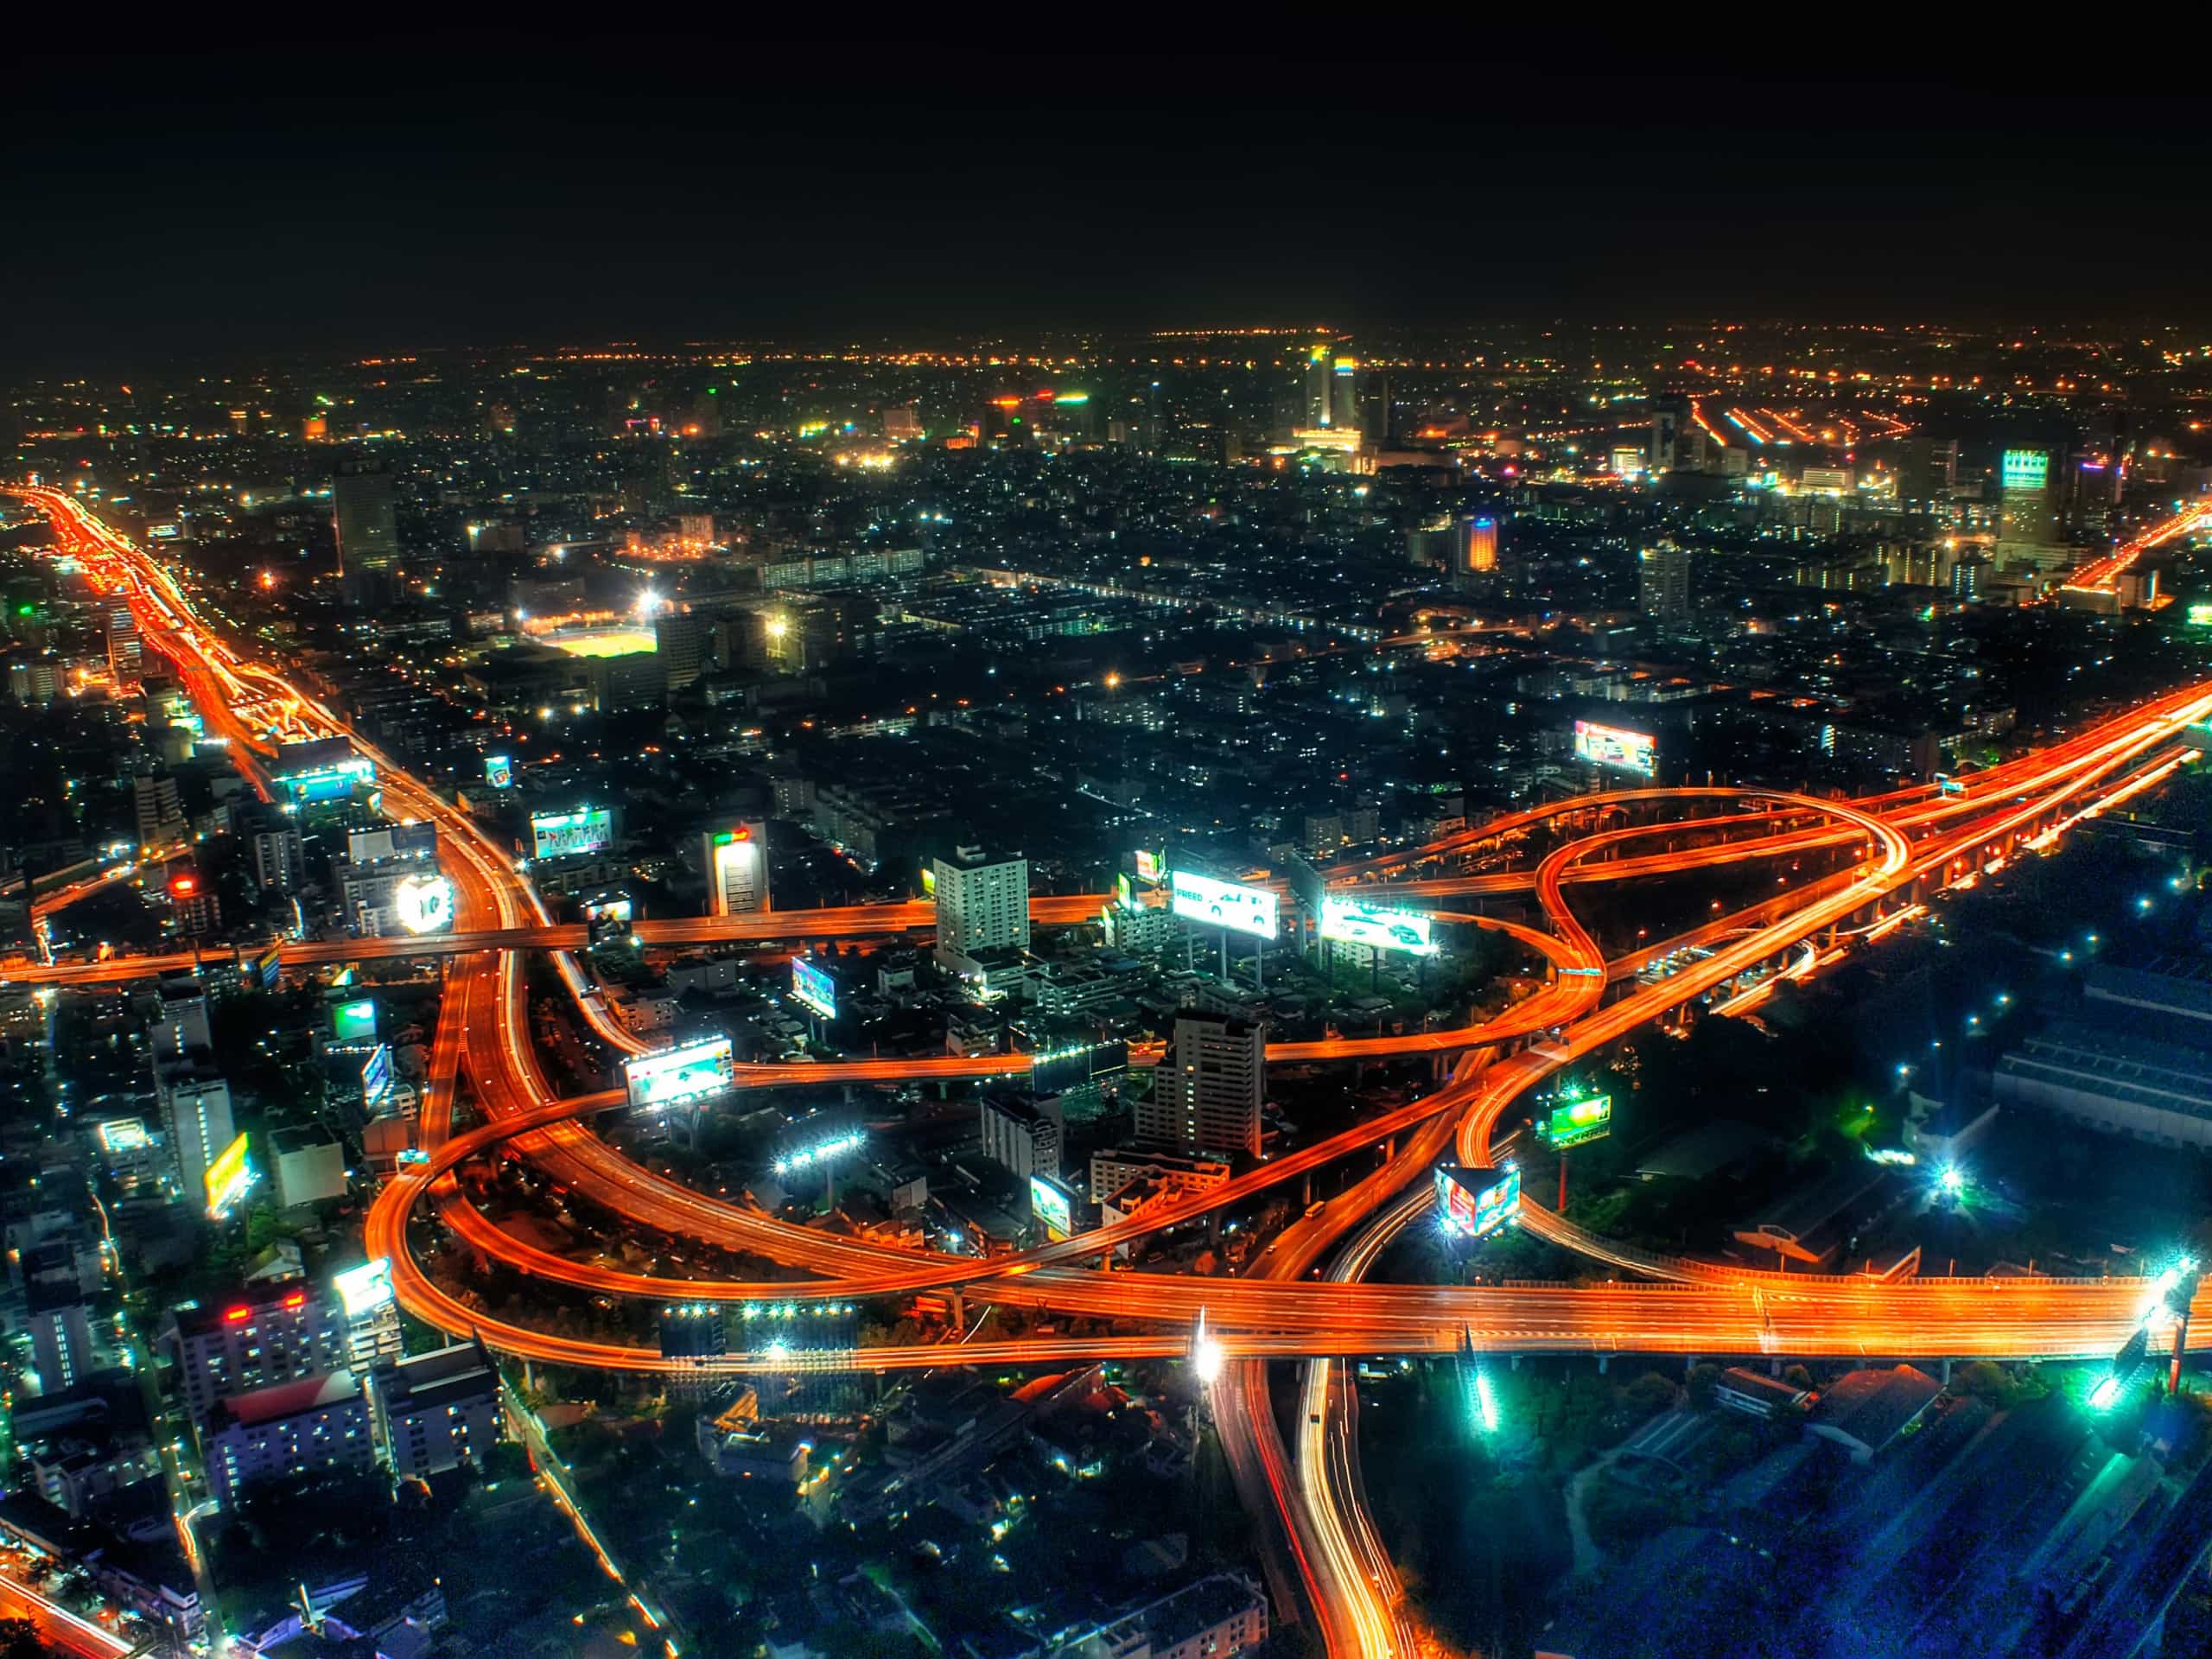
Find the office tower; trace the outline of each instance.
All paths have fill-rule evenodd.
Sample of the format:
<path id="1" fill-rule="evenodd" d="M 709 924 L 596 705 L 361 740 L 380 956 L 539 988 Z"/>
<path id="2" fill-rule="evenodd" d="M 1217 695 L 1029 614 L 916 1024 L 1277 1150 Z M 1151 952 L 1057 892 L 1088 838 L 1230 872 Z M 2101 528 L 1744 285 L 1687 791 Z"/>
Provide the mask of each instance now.
<path id="1" fill-rule="evenodd" d="M 1331 423 L 1331 386 L 1334 360 L 1333 346 L 1325 342 L 1317 342 L 1310 347 L 1304 372 L 1303 391 L 1304 426 L 1309 429 L 1326 429 Z"/>
<path id="2" fill-rule="evenodd" d="M 118 683 L 137 679 L 143 671 L 143 641 L 129 602 L 118 598 L 108 601 L 105 620 L 106 640 L 110 672 Z"/>
<path id="3" fill-rule="evenodd" d="M 936 953 L 940 964 L 953 957 L 971 957 L 978 950 L 1005 949 L 1027 950 L 1030 938 L 1027 861 L 1024 858 L 986 852 L 982 847 L 963 845 L 951 861 L 941 857 L 933 861 L 937 935 Z"/>
<path id="4" fill-rule="evenodd" d="M 709 914 L 718 916 L 746 914 L 771 909 L 766 823 L 748 820 L 721 831 L 709 831 L 702 837 L 702 864 L 709 891 Z"/>
<path id="5" fill-rule="evenodd" d="M 395 1474 L 402 1478 L 439 1474 L 467 1464 L 479 1464 L 500 1438 L 499 1377 L 482 1345 L 472 1340 L 378 1366 L 370 1382 L 379 1441 Z"/>
<path id="6" fill-rule="evenodd" d="M 656 653 L 664 670 L 665 687 L 671 691 L 692 683 L 714 663 L 715 638 L 714 620 L 702 614 L 686 612 L 662 616 L 654 621 Z"/>
<path id="7" fill-rule="evenodd" d="M 219 1401 L 228 1395 L 340 1370 L 347 1364 L 346 1326 L 328 1298 L 296 1280 L 252 1286 L 235 1296 L 169 1311 L 160 1341 L 177 1361 L 176 1380 L 194 1422 L 204 1422 Z"/>
<path id="8" fill-rule="evenodd" d="M 2000 468 L 1999 527 L 1997 550 L 2000 560 L 2009 557 L 2043 569 L 2065 563 L 2067 555 L 2058 524 L 2057 505 L 2051 486 L 2050 453 L 2043 449 L 2008 448 L 2002 453 Z"/>
<path id="9" fill-rule="evenodd" d="M 150 849 L 182 839 L 188 828 L 182 809 L 179 788 L 174 777 L 164 774 L 134 778 L 132 792 L 137 835 L 141 849 Z"/>
<path id="10" fill-rule="evenodd" d="M 1189 1150 L 1258 1155 L 1261 1145 L 1261 1119 L 1265 1091 L 1265 1025 L 1187 1010 L 1178 1013 L 1168 1052 L 1155 1071 L 1153 1098 L 1135 1105 L 1135 1130 L 1140 1141 Z"/>
<path id="11" fill-rule="evenodd" d="M 1499 531 L 1495 517 L 1485 514 L 1464 517 L 1453 524 L 1451 538 L 1451 567 L 1453 586 L 1463 588 L 1478 586 L 1497 570 Z"/>
<path id="12" fill-rule="evenodd" d="M 41 1395 L 58 1394 L 82 1380 L 97 1367 L 88 1313 L 81 1292 L 73 1280 L 56 1282 L 34 1278 L 24 1287 L 33 1356 Z"/>
<path id="13" fill-rule="evenodd" d="M 1638 565 L 1638 605 L 1646 614 L 1663 624 L 1675 624 L 1688 620 L 1691 606 L 1690 582 L 1691 552 L 1666 539 L 1640 553 Z"/>
<path id="14" fill-rule="evenodd" d="M 1358 362 L 1352 358 L 1338 357 L 1332 364 L 1329 411 L 1326 424 L 1338 430 L 1363 434 L 1360 407 L 1362 380 Z"/>
<path id="15" fill-rule="evenodd" d="M 208 1166 L 236 1138 L 230 1091 L 221 1077 L 199 1076 L 186 1067 L 156 1073 L 156 1090 L 166 1135 L 175 1162 L 184 1202 L 195 1210 L 207 1203 L 206 1176 Z"/>
<path id="16" fill-rule="evenodd" d="M 212 1048 L 212 1031 L 205 988 L 198 978 L 185 976 L 164 980 L 160 986 L 161 1011 L 148 1030 L 149 1050 L 157 1065 Z"/>
<path id="17" fill-rule="evenodd" d="M 337 535 L 340 573 L 351 594 L 369 594 L 377 592 L 397 568 L 400 557 L 396 524 L 395 480 L 378 464 L 359 460 L 342 463 L 334 480 L 334 512 Z"/>
<path id="18" fill-rule="evenodd" d="M 1957 439 L 1910 436 L 1902 441 L 1897 463 L 1897 494 L 1903 501 L 1929 505 L 1948 500 L 1956 487 L 1959 450 Z"/>
<path id="19" fill-rule="evenodd" d="M 1016 1093 L 985 1095 L 979 1108 L 982 1156 L 1010 1171 L 1021 1182 L 1036 1174 L 1058 1179 L 1063 1167 L 1065 1128 L 1062 1107 L 1056 1096 L 1036 1099 Z"/>
<path id="20" fill-rule="evenodd" d="M 1658 475 L 1673 472 L 1680 466 L 1679 444 L 1683 419 L 1681 411 L 1671 406 L 1656 410 L 1651 417 L 1648 467 L 1650 474 Z"/>
<path id="21" fill-rule="evenodd" d="M 289 827 L 256 831 L 250 839 L 257 881 L 264 892 L 296 893 L 305 885 L 303 845 L 298 831 Z"/>

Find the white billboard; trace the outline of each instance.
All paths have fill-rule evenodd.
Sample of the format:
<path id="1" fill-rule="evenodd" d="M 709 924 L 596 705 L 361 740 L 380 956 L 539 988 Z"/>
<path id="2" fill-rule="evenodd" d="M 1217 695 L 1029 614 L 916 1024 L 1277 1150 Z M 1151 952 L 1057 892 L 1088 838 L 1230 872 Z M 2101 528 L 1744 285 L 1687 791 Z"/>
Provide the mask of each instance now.
<path id="1" fill-rule="evenodd" d="M 347 1318 L 355 1319 L 393 1302 L 395 1296 L 390 1257 L 380 1257 L 334 1275 L 333 1282 Z"/>
<path id="2" fill-rule="evenodd" d="M 1650 777 L 1656 771 L 1655 739 L 1649 734 L 1578 719 L 1574 726 L 1573 746 L 1577 758 L 1599 765 L 1616 767 Z"/>
<path id="3" fill-rule="evenodd" d="M 455 893 L 450 879 L 441 874 L 407 875 L 394 887 L 393 903 L 399 925 L 409 933 L 417 935 L 442 931 L 451 926 L 454 918 Z"/>
<path id="4" fill-rule="evenodd" d="M 1175 915 L 1200 923 L 1232 929 L 1260 938 L 1273 938 L 1278 932 L 1278 899 L 1274 892 L 1225 882 L 1179 869 L 1172 873 L 1172 910 Z"/>
<path id="5" fill-rule="evenodd" d="M 532 815 L 530 820 L 534 858 L 540 859 L 604 850 L 612 842 L 612 815 L 608 810 L 587 807 L 570 812 Z"/>
<path id="6" fill-rule="evenodd" d="M 731 1039 L 722 1035 L 690 1042 L 656 1052 L 633 1057 L 623 1062 L 629 1104 L 633 1107 L 658 1107 L 708 1098 L 729 1091 L 734 1085 L 734 1052 Z"/>
<path id="7" fill-rule="evenodd" d="M 1432 918 L 1426 913 L 1369 904 L 1355 899 L 1333 894 L 1324 897 L 1320 912 L 1319 934 L 1322 938 L 1421 956 L 1434 956 L 1440 948 L 1432 938 Z"/>

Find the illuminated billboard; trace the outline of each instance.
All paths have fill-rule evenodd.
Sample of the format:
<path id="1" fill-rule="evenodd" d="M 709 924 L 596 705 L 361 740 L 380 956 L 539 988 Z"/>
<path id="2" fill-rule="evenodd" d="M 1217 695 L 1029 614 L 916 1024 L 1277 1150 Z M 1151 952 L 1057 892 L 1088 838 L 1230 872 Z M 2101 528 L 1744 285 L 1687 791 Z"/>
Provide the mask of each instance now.
<path id="1" fill-rule="evenodd" d="M 1135 855 L 1135 872 L 1138 880 L 1151 885 L 1158 885 L 1166 879 L 1167 874 L 1165 855 L 1147 849 L 1139 849 Z"/>
<path id="2" fill-rule="evenodd" d="M 728 1036 L 715 1036 L 626 1059 L 623 1065 L 628 1103 L 632 1107 L 661 1107 L 709 1098 L 729 1091 L 734 1085 L 734 1050 Z"/>
<path id="3" fill-rule="evenodd" d="M 1655 740 L 1649 734 L 1580 720 L 1574 723 L 1573 747 L 1577 758 L 1600 766 L 1611 766 L 1651 777 L 1656 770 Z"/>
<path id="4" fill-rule="evenodd" d="M 1516 1219 L 1521 1205 L 1521 1175 L 1517 1167 L 1474 1167 L 1440 1165 L 1435 1173 L 1438 1210 L 1446 1231 L 1463 1236 L 1480 1238 Z"/>
<path id="5" fill-rule="evenodd" d="M 791 963 L 792 971 L 791 994 L 794 999 L 823 1018 L 834 1020 L 837 1015 L 835 982 L 828 974 L 804 958 L 794 957 Z"/>
<path id="6" fill-rule="evenodd" d="M 1555 1104 L 1536 1123 L 1537 1138 L 1560 1151 L 1609 1135 L 1612 1110 L 1610 1095 L 1600 1095 Z"/>
<path id="7" fill-rule="evenodd" d="M 376 767 L 367 757 L 357 753 L 345 738 L 330 738 L 281 746 L 270 777 L 284 789 L 294 802 L 302 804 L 346 798 L 357 785 L 373 784 Z"/>
<path id="8" fill-rule="evenodd" d="M 204 1178 L 207 1216 L 218 1221 L 230 1215 L 246 1192 L 255 1184 L 258 1177 L 248 1156 L 248 1137 L 241 1133 L 206 1169 Z"/>
<path id="9" fill-rule="evenodd" d="M 2212 626 L 2212 603 L 2192 603 L 2188 607 L 2186 613 L 2187 623 L 2193 626 Z"/>
<path id="10" fill-rule="evenodd" d="M 532 815 L 530 820 L 534 858 L 541 859 L 604 850 L 612 842 L 612 814 L 606 809 L 586 807 L 570 812 Z"/>
<path id="11" fill-rule="evenodd" d="M 364 1065 L 361 1072 L 364 1106 L 372 1115 L 391 1095 L 393 1088 L 391 1052 L 388 1045 L 379 1044 Z"/>
<path id="12" fill-rule="evenodd" d="M 377 1008 L 374 1000 L 366 998 L 333 1006 L 332 1014 L 334 1041 L 345 1045 L 373 1041 L 377 1029 Z"/>
<path id="13" fill-rule="evenodd" d="M 334 1276 L 333 1283 L 347 1318 L 354 1319 L 391 1304 L 394 1300 L 391 1265 L 389 1257 L 380 1257 Z"/>
<path id="14" fill-rule="evenodd" d="M 280 982 L 282 960 L 280 945 L 273 941 L 264 952 L 256 959 L 256 973 L 261 987 L 265 989 L 275 989 Z"/>
<path id="15" fill-rule="evenodd" d="M 2048 453 L 2038 449 L 2007 449 L 2003 452 L 2001 461 L 2001 480 L 2004 492 L 2043 490 L 2047 485 L 2050 460 Z"/>
<path id="16" fill-rule="evenodd" d="M 1057 1183 L 1045 1177 L 1033 1174 L 1029 1179 L 1029 1198 L 1033 1217 L 1041 1224 L 1048 1239 L 1055 1243 L 1065 1241 L 1072 1233 L 1072 1217 L 1070 1193 Z"/>
<path id="17" fill-rule="evenodd" d="M 626 927 L 634 920 L 634 902 L 628 895 L 604 895 L 586 901 L 582 906 L 583 916 L 588 924 L 619 924 Z"/>
<path id="18" fill-rule="evenodd" d="M 1425 913 L 1376 906 L 1344 896 L 1328 895 L 1322 899 L 1319 931 L 1321 938 L 1422 956 L 1434 956 L 1440 948 L 1432 939 L 1432 918 Z"/>
<path id="19" fill-rule="evenodd" d="M 96 1132 L 102 1148 L 109 1154 L 122 1154 L 144 1149 L 150 1145 L 150 1136 L 143 1118 L 132 1117 L 111 1120 L 100 1125 Z"/>
<path id="20" fill-rule="evenodd" d="M 487 786 L 495 789 L 506 789 L 512 785 L 512 770 L 511 758 L 503 754 L 486 757 L 485 762 L 485 778 Z"/>
<path id="21" fill-rule="evenodd" d="M 1278 931 L 1277 897 L 1272 891 L 1221 881 L 1179 869 L 1172 874 L 1171 907 L 1174 914 L 1187 919 L 1238 931 L 1260 938 L 1273 938 Z"/>
<path id="22" fill-rule="evenodd" d="M 399 925 L 409 934 L 420 935 L 449 929 L 454 918 L 455 893 L 450 879 L 440 874 L 406 875 L 393 889 L 393 906 Z"/>

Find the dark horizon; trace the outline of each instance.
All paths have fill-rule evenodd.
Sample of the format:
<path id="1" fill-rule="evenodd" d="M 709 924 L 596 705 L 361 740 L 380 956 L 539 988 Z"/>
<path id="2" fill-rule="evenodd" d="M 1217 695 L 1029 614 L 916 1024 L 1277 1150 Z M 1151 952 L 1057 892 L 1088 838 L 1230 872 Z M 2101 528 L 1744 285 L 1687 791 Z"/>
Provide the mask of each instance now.
<path id="1" fill-rule="evenodd" d="M 160 57 L 24 57 L 11 148 L 23 223 L 52 231 L 3 277 L 9 355 L 27 369 L 88 373 L 156 359 L 619 340 L 960 338 L 1325 321 L 1348 328 L 1561 318 L 1599 323 L 1720 316 L 1846 321 L 2201 320 L 2212 230 L 2187 212 L 2210 150 L 2191 99 L 2062 99 L 1904 74 L 1871 84 L 1621 67 L 1576 76 L 1531 61 L 1402 62 L 1344 56 L 1084 60 L 682 38 L 518 54 L 483 35 L 283 42 Z"/>

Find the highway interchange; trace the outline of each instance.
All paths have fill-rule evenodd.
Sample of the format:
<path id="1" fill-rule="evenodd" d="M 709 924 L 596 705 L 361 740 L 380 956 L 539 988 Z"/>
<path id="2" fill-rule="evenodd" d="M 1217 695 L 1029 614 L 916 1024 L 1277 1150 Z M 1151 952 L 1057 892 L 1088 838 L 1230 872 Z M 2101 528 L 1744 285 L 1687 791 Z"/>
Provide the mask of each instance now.
<path id="1" fill-rule="evenodd" d="M 385 1185 L 365 1224 L 369 1255 L 391 1257 L 400 1301 L 419 1319 L 531 1360 L 644 1373 L 693 1369 L 651 1349 L 569 1338 L 493 1318 L 435 1284 L 416 1254 L 425 1201 L 440 1227 L 483 1258 L 594 1294 L 724 1302 L 887 1297 L 969 1287 L 992 1300 L 1116 1321 L 1116 1335 L 862 1349 L 849 1363 L 869 1369 L 1182 1356 L 1201 1321 L 1226 1363 L 1211 1390 L 1233 1469 L 1267 1487 L 1332 1652 L 1404 1652 L 1389 1569 L 1357 1501 L 1357 1449 L 1343 1412 L 1336 1357 L 1372 1354 L 1530 1353 L 2024 1357 L 2109 1354 L 2143 1319 L 2144 1282 L 1780 1277 L 1657 1257 L 1590 1237 L 1530 1201 L 1522 1224 L 1637 1279 L 1577 1286 L 1445 1287 L 1363 1282 L 1387 1242 L 1422 1212 L 1428 1169 L 1447 1149 L 1466 1164 L 1488 1162 L 1514 1106 L 1552 1074 L 1700 998 L 1756 994 L 1778 964 L 1812 971 L 1941 884 L 1967 878 L 2173 769 L 2184 729 L 2212 712 L 2212 685 L 2186 688 L 1966 780 L 1963 793 L 1917 787 L 1848 803 L 1745 788 L 1622 791 L 1556 803 L 1332 874 L 1386 883 L 1393 903 L 1523 894 L 1542 915 L 1541 929 L 1446 910 L 1446 918 L 1506 932 L 1549 976 L 1504 1014 L 1453 1029 L 1271 1046 L 1273 1063 L 1428 1054 L 1456 1068 L 1433 1092 L 1238 1176 L 1220 1189 L 1056 1244 L 982 1259 L 827 1236 L 692 1191 L 623 1158 L 587 1127 L 620 1092 L 559 1099 L 540 1071 L 529 1028 L 524 953 L 549 950 L 585 1022 L 615 1051 L 645 1046 L 610 1016 L 575 951 L 582 930 L 556 925 L 506 849 L 270 665 L 241 655 L 200 620 L 176 577 L 64 493 L 24 489 L 102 588 L 129 596 L 147 646 L 175 662 L 208 726 L 258 791 L 276 743 L 342 734 L 376 763 L 387 814 L 435 821 L 457 901 L 454 929 L 442 938 L 287 943 L 286 965 L 439 954 L 447 971 L 420 1127 L 429 1160 Z M 514 1240 L 464 1198 L 454 1172 L 504 1149 L 615 1215 L 811 1275 L 759 1281 L 668 1280 L 572 1262 Z M 1115 1245 L 1192 1220 L 1377 1145 L 1387 1149 L 1378 1169 L 1288 1231 L 1248 1276 L 1227 1279 L 1104 1271 L 1096 1264 Z M 1781 893 L 1679 935 L 1611 957 L 1568 899 L 1586 887 L 1787 857 Z M 931 907 L 912 903 L 639 925 L 646 945 L 885 938 L 927 929 Z M 929 1081 L 1024 1071 L 1027 1056 L 988 1056 L 741 1066 L 739 1086 Z M 190 969 L 185 954 L 95 962 L 6 964 L 0 980 L 69 985 Z M 1412 869 L 1511 844 L 1540 824 L 1567 836 L 1533 868 L 1389 881 Z M 1305 1359 L 1294 1476 L 1264 1403 L 1271 1358 Z M 1039 896 L 1032 913 L 1045 926 L 1089 920 L 1104 895 Z M 1706 953 L 1646 983 L 1641 969 L 1690 943 Z M 765 1350 L 719 1362 L 730 1371 L 789 1369 Z M 483 1122 L 458 1129 L 456 1097 L 464 1077 Z M 1635 823 L 1643 807 L 1706 816 Z M 1325 1281 L 1306 1276 L 1336 1252 Z"/>

